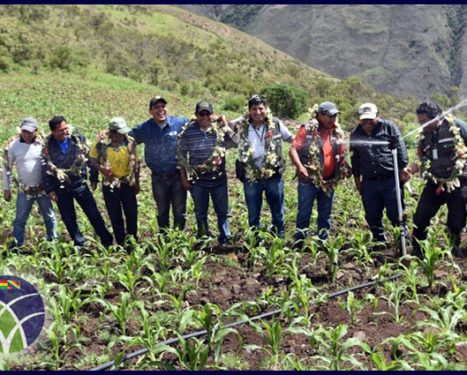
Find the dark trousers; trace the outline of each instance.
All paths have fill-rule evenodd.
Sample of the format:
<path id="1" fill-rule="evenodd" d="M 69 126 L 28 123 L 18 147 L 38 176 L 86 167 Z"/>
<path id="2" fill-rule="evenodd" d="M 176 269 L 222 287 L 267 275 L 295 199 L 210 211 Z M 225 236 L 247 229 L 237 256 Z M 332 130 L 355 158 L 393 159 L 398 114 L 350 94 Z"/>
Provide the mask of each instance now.
<path id="1" fill-rule="evenodd" d="M 111 221 L 114 234 L 116 240 L 119 245 L 123 245 L 124 243 L 126 234 L 131 235 L 136 239 L 137 237 L 137 202 L 135 190 L 135 187 L 124 183 L 121 183 L 119 188 L 112 189 L 107 186 L 103 186 L 103 191 L 104 199 L 108 214 Z M 126 232 L 122 211 L 122 209 L 126 219 Z"/>
<path id="2" fill-rule="evenodd" d="M 182 230 L 184 229 L 186 220 L 186 205 L 187 193 L 181 182 L 180 174 L 177 172 L 173 174 L 163 175 L 152 174 L 152 188 L 153 194 L 158 210 L 158 225 L 160 229 L 169 227 L 170 207 L 172 205 L 173 213 L 173 226 Z"/>
<path id="3" fill-rule="evenodd" d="M 76 213 L 73 200 L 75 199 L 81 207 L 83 211 L 88 218 L 95 231 L 99 237 L 103 246 L 107 247 L 113 244 L 113 238 L 111 234 L 108 230 L 95 202 L 93 196 L 86 183 L 85 183 L 73 188 L 61 188 L 56 191 L 58 198 L 57 204 L 62 218 L 72 239 L 74 240 L 75 245 L 80 246 L 84 245 L 85 241 L 83 236 L 78 227 Z"/>
<path id="4" fill-rule="evenodd" d="M 394 177 L 390 175 L 387 179 L 377 180 L 364 179 L 362 183 L 361 195 L 365 211 L 365 217 L 372 233 L 375 241 L 386 241 L 386 238 L 383 226 L 383 213 L 385 207 L 386 209 L 386 213 L 391 222 L 394 226 L 399 224 L 399 217 L 397 201 L 397 194 L 400 194 L 401 198 L 402 208 L 404 208 L 404 202 L 402 190 L 399 188 L 396 189 Z"/>
<path id="5" fill-rule="evenodd" d="M 466 188 L 466 181 L 461 179 L 461 188 L 457 188 L 452 193 L 443 192 L 439 195 L 436 194 L 437 185 L 431 182 L 426 183 L 413 218 L 414 227 L 413 234 L 413 238 L 417 240 L 424 240 L 427 236 L 427 227 L 429 226 L 431 218 L 434 217 L 441 206 L 446 202 L 448 209 L 447 225 L 452 237 L 453 244 L 458 245 L 460 242 L 460 233 L 465 225 L 467 216 L 466 205 L 466 200 L 462 193 L 462 187 Z M 414 240 L 414 246 L 418 249 L 418 245 Z"/>

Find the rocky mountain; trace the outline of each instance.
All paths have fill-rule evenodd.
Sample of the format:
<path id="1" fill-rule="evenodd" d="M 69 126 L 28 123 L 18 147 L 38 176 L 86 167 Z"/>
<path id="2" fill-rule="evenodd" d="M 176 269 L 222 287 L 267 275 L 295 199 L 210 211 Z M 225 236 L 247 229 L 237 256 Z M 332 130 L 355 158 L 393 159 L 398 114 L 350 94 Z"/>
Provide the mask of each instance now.
<path id="1" fill-rule="evenodd" d="M 395 95 L 413 95 L 420 99 L 428 98 L 435 93 L 453 94 L 458 90 L 458 96 L 467 96 L 467 7 L 463 5 L 329 5 L 295 4 L 291 5 L 183 5 L 184 8 L 224 22 L 261 39 L 272 46 L 317 69 L 339 78 L 354 76 L 371 85 L 378 91 Z"/>

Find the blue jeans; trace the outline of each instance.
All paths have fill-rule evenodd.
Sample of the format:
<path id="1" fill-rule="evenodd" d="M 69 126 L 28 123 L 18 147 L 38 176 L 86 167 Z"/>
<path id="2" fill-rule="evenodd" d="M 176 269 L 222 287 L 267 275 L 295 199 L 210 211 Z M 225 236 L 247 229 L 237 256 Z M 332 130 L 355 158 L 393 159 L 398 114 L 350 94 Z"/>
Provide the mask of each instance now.
<path id="1" fill-rule="evenodd" d="M 57 225 L 54 213 L 52 202 L 48 196 L 44 196 L 27 200 L 25 193 L 18 193 L 16 205 L 16 216 L 13 225 L 13 234 L 16 241 L 16 246 L 23 246 L 25 226 L 34 202 L 37 201 L 46 226 L 47 240 L 50 241 L 55 238 L 57 238 Z"/>
<path id="2" fill-rule="evenodd" d="M 272 223 L 275 231 L 278 237 L 283 238 L 284 236 L 284 184 L 282 178 L 282 176 L 277 174 L 268 179 L 257 180 L 253 182 L 247 178 L 244 180 L 244 190 L 245 198 L 248 210 L 248 216 L 249 226 L 252 227 L 261 228 L 260 214 L 263 200 L 262 196 L 264 190 L 272 217 Z"/>
<path id="3" fill-rule="evenodd" d="M 208 224 L 208 215 L 209 195 L 211 197 L 217 217 L 219 233 L 218 240 L 221 243 L 230 240 L 231 236 L 228 225 L 228 192 L 227 183 L 225 183 L 215 187 L 209 187 L 199 186 L 195 184 L 192 185 L 191 193 L 194 203 L 194 211 L 197 222 L 198 232 L 198 237 L 210 234 Z"/>
<path id="4" fill-rule="evenodd" d="M 361 194 L 365 212 L 365 218 L 372 232 L 374 241 L 386 241 L 382 219 L 383 213 L 383 209 L 386 208 L 386 213 L 388 217 L 393 225 L 399 225 L 399 218 L 396 193 L 401 195 L 402 208 L 404 208 L 402 189 L 396 189 L 394 178 L 392 176 L 384 180 L 374 180 L 364 179 L 362 182 Z"/>
<path id="5" fill-rule="evenodd" d="M 317 200 L 318 216 L 316 233 L 322 241 L 327 240 L 329 231 L 331 226 L 331 213 L 334 195 L 334 191 L 329 191 L 330 195 L 326 194 L 322 189 L 318 188 L 310 182 L 299 181 L 298 186 L 298 209 L 296 223 L 296 230 L 294 235 L 296 239 L 303 239 L 308 236 L 308 231 L 312 209 L 315 199 Z"/>
<path id="6" fill-rule="evenodd" d="M 93 196 L 86 183 L 73 188 L 61 188 L 56 191 L 58 198 L 57 204 L 62 218 L 72 239 L 77 246 L 84 246 L 85 240 L 78 226 L 76 213 L 74 205 L 74 200 L 75 198 L 88 218 L 95 231 L 100 238 L 101 242 L 104 247 L 108 247 L 113 244 L 113 238 L 108 230 L 102 217 L 98 209 Z"/>

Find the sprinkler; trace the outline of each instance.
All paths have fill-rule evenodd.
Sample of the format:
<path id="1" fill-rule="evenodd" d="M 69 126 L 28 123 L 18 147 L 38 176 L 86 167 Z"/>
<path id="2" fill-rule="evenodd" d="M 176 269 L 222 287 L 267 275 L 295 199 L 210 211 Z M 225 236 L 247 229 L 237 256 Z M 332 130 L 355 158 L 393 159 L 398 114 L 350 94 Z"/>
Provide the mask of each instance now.
<path id="1" fill-rule="evenodd" d="M 406 256 L 406 249 L 405 236 L 406 230 L 403 218 L 403 211 L 402 206 L 401 195 L 399 190 L 400 188 L 399 173 L 397 153 L 397 136 L 391 136 L 390 142 L 389 146 L 390 146 L 393 157 L 394 171 L 395 184 L 396 190 L 396 196 L 398 211 L 400 227 L 400 239 L 402 252 L 402 256 Z"/>

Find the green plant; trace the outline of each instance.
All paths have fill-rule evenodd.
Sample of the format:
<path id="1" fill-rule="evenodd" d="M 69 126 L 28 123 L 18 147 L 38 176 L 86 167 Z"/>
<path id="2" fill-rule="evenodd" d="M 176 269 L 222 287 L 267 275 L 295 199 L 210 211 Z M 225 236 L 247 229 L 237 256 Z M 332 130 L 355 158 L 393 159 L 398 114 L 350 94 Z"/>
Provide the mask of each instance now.
<path id="1" fill-rule="evenodd" d="M 365 364 L 357 359 L 355 355 L 345 353 L 351 348 L 356 346 L 367 353 L 371 352 L 369 345 L 359 339 L 354 337 L 348 338 L 343 342 L 341 341 L 347 333 L 349 327 L 343 323 L 334 328 L 330 327 L 327 329 L 321 326 L 315 332 L 315 339 L 320 347 L 320 351 L 324 354 L 313 355 L 312 358 L 318 361 L 317 367 L 333 371 L 349 369 L 348 367 L 343 367 L 344 363 L 349 362 L 356 368 L 363 370 L 367 369 Z"/>

